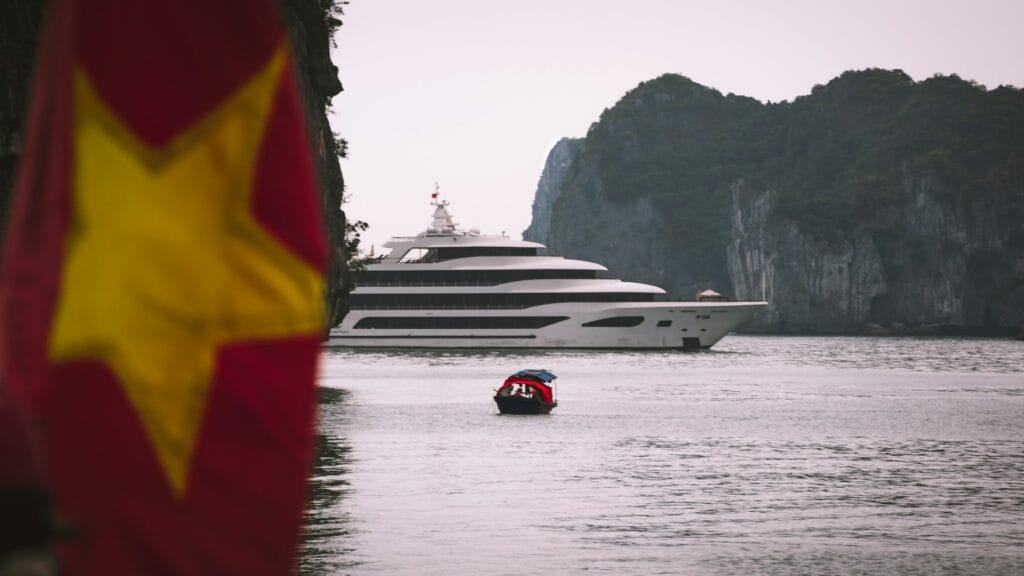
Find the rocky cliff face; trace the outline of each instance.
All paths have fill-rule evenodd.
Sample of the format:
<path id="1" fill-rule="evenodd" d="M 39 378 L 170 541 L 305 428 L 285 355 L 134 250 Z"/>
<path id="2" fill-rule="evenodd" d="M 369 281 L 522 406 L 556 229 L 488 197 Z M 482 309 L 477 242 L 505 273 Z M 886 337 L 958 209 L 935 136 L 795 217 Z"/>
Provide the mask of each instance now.
<path id="1" fill-rule="evenodd" d="M 707 287 L 727 292 L 729 280 L 722 253 L 729 234 L 725 227 L 711 224 L 728 218 L 725 206 L 717 201 L 724 192 L 708 188 L 702 152 L 680 162 L 679 151 L 704 150 L 717 151 L 720 145 L 706 138 L 724 114 L 747 115 L 752 100 L 733 96 L 726 97 L 680 76 L 668 76 L 640 85 L 592 125 L 585 139 L 573 143 L 569 166 L 551 173 L 564 176 L 540 182 L 547 190 L 560 180 L 560 190 L 543 192 L 543 198 L 552 198 L 548 224 L 531 224 L 527 237 L 544 243 L 556 254 L 601 262 L 620 278 L 657 284 L 677 298 L 690 298 Z M 557 166 L 565 153 L 556 147 L 548 164 Z M 536 204 L 546 205 L 539 192 Z M 713 246 L 717 253 L 712 256 L 708 248 Z"/>
<path id="2" fill-rule="evenodd" d="M 571 193 L 559 194 L 553 208 L 553 216 L 546 237 L 538 234 L 523 237 L 547 244 L 549 253 L 602 263 L 615 275 L 625 280 L 653 283 L 664 288 L 674 297 L 690 299 L 701 289 L 723 286 L 722 278 L 712 278 L 708 270 L 690 264 L 695 260 L 690 252 L 677 249 L 672 220 L 659 210 L 650 197 L 639 195 L 615 198 L 609 198 L 605 182 L 592 164 L 582 162 L 574 168 Z"/>
<path id="3" fill-rule="evenodd" d="M 734 206 L 732 214 L 733 239 L 728 248 L 728 263 L 736 297 L 745 300 L 767 299 L 769 310 L 753 321 L 747 329 L 804 332 L 845 332 L 866 324 L 871 319 L 871 303 L 886 290 L 885 272 L 877 247 L 870 236 L 859 230 L 837 243 L 829 243 L 805 236 L 793 223 L 772 219 L 776 196 L 770 191 L 754 191 L 741 181 L 732 187 Z"/>
<path id="4" fill-rule="evenodd" d="M 550 222 L 554 205 L 558 198 L 564 181 L 581 144 L 581 140 L 577 139 L 563 138 L 557 142 L 550 151 L 537 186 L 537 190 L 533 204 L 531 225 L 523 232 L 524 239 L 534 241 L 543 242 L 547 240 Z"/>
<path id="5" fill-rule="evenodd" d="M 310 135 L 322 189 L 322 206 L 329 243 L 333 247 L 330 260 L 327 301 L 331 325 L 337 324 L 347 310 L 347 272 L 345 246 L 346 215 L 340 210 L 344 184 L 338 160 L 344 153 L 344 142 L 333 135 L 326 116 L 331 97 L 342 90 L 337 68 L 331 62 L 329 50 L 333 31 L 340 23 L 340 3 L 329 0 L 282 0 L 282 15 L 291 37 Z M 0 5 L 0 211 L 0 226 L 6 222 L 6 210 L 19 154 L 33 59 L 37 45 L 45 0 L 4 0 Z"/>
<path id="6" fill-rule="evenodd" d="M 339 162 L 345 153 L 345 141 L 335 136 L 328 121 L 326 113 L 332 98 L 343 90 L 336 67 L 329 56 L 334 31 L 341 25 L 341 3 L 330 0 L 281 0 L 282 14 L 291 38 L 311 141 L 321 184 L 321 203 L 330 253 L 326 299 L 328 315 L 328 327 L 339 324 L 348 310 L 348 293 L 351 288 L 345 245 L 346 216 L 341 207 L 344 191 L 344 182 Z"/>
<path id="7" fill-rule="evenodd" d="M 552 154 L 539 185 L 534 222 L 524 235 L 547 244 L 555 254 L 602 262 L 620 277 L 658 284 L 675 296 L 690 299 L 697 290 L 709 287 L 741 299 L 768 299 L 771 308 L 748 328 L 779 332 L 824 333 L 1009 333 L 1024 328 L 1024 92 L 1011 86 L 989 90 L 951 75 L 915 82 L 900 71 L 869 70 L 847 73 L 791 103 L 763 104 L 741 96 L 724 95 L 678 76 L 665 76 L 639 85 L 603 114 L 582 140 Z"/>
<path id="8" fill-rule="evenodd" d="M 661 257 L 655 229 L 657 225 L 656 213 L 649 199 L 639 198 L 608 204 L 602 201 L 602 181 L 586 169 L 579 177 L 578 181 L 587 183 L 586 193 L 562 196 L 558 202 L 559 214 L 572 214 L 571 223 L 561 216 L 552 223 L 546 240 L 537 239 L 547 245 L 550 253 L 602 263 L 619 276 L 630 279 L 661 277 L 665 268 L 652 266 Z"/>
<path id="9" fill-rule="evenodd" d="M 881 230 L 859 225 L 840 241 L 824 242 L 802 233 L 794 223 L 776 215 L 776 193 L 756 189 L 743 182 L 733 185 L 732 240 L 728 249 L 728 264 L 738 298 L 759 299 L 764 292 L 770 304 L 768 313 L 751 324 L 752 329 L 805 332 L 872 333 L 1011 332 L 1024 325 L 1024 252 L 1018 244 L 1024 223 L 1008 221 L 1007 214 L 1019 214 L 1024 204 L 1024 185 L 1008 190 L 1007 205 L 965 204 L 951 200 L 946 184 L 932 173 L 907 173 L 903 180 L 900 201 L 886 217 L 892 227 Z"/>

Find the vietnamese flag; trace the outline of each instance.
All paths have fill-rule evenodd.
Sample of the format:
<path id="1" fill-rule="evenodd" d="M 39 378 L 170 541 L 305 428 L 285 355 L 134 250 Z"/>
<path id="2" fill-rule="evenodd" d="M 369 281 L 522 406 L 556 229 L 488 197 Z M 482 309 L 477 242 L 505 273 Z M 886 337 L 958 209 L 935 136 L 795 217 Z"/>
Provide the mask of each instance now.
<path id="1" fill-rule="evenodd" d="M 59 546 L 65 574 L 282 574 L 295 569 L 313 443 L 316 369 L 323 324 L 323 275 L 326 257 L 315 178 L 287 40 L 273 2 L 266 0 L 53 0 L 39 53 L 25 141 L 0 275 L 0 378 L 31 418 L 38 434 L 58 517 L 72 532 Z"/>

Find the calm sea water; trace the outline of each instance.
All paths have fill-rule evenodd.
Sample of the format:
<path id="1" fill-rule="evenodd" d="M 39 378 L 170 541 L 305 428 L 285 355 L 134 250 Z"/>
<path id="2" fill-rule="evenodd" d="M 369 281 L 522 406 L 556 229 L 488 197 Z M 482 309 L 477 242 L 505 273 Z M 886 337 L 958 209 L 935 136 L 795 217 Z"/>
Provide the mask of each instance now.
<path id="1" fill-rule="evenodd" d="M 855 338 L 729 336 L 708 352 L 327 351 L 324 356 L 319 447 L 302 569 L 303 574 L 436 574 L 441 575 L 610 574 L 1024 574 L 1024 342 L 987 339 Z M 558 374 L 559 407 L 549 416 L 499 416 L 490 397 L 505 377 L 520 368 L 547 368 Z"/>

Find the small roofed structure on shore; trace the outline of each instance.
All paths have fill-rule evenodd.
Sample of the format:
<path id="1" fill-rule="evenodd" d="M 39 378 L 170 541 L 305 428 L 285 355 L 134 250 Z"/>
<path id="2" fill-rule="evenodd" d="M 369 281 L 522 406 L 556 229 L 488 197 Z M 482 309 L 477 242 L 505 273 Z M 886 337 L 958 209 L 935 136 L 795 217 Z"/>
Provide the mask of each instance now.
<path id="1" fill-rule="evenodd" d="M 729 300 L 729 298 L 720 294 L 715 291 L 710 289 L 705 289 L 707 290 L 702 291 L 697 294 L 697 301 L 704 302 L 724 302 Z"/>

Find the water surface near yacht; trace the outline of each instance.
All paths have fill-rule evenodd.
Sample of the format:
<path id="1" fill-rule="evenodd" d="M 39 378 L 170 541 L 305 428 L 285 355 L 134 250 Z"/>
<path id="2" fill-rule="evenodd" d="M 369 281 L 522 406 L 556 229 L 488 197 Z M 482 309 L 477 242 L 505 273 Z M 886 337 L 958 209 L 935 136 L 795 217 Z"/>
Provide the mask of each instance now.
<path id="1" fill-rule="evenodd" d="M 996 339 L 731 336 L 706 352 L 374 350 L 331 350 L 324 354 L 319 448 L 302 570 L 303 574 L 806 574 L 810 573 L 1021 574 L 1024 567 L 1024 364 L 1024 343 Z M 490 397 L 506 376 L 521 368 L 547 368 L 558 374 L 558 408 L 550 416 L 499 416 Z"/>

